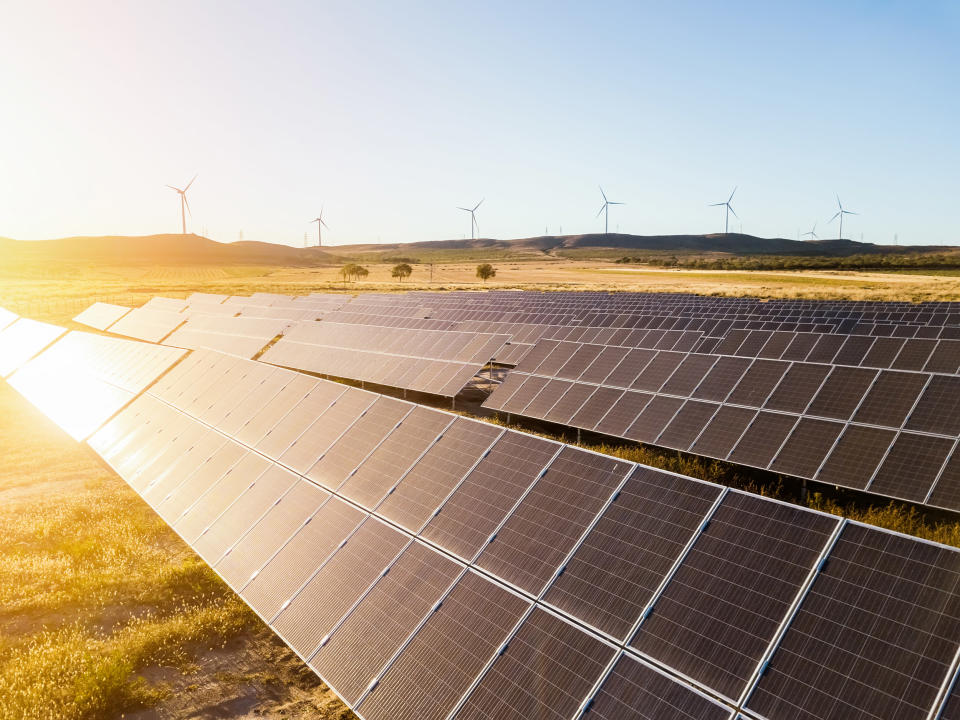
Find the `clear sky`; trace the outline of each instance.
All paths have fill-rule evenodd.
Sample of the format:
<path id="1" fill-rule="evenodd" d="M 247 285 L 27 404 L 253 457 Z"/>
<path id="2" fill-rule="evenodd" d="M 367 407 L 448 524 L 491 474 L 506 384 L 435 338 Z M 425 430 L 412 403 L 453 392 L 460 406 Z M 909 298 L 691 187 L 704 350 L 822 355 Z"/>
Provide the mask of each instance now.
<path id="1" fill-rule="evenodd" d="M 485 200 L 477 215 L 482 237 L 504 238 L 603 231 L 598 184 L 625 206 L 611 209 L 610 230 L 641 234 L 716 232 L 722 230 L 721 208 L 707 208 L 739 186 L 733 205 L 747 234 L 794 237 L 816 223 L 820 237 L 836 237 L 834 193 L 861 215 L 844 222 L 844 236 L 876 242 L 960 243 L 960 4 L 954 0 L 906 2 L 479 2 L 140 2 L 0 0 L 0 236 L 36 239 L 76 235 L 180 232 L 179 201 L 166 184 L 181 185 L 200 173 L 188 196 L 193 212 L 187 228 L 225 242 L 243 238 L 300 245 L 322 206 L 330 228 L 325 243 L 396 242 L 469 237 L 469 216 L 455 208 Z"/>

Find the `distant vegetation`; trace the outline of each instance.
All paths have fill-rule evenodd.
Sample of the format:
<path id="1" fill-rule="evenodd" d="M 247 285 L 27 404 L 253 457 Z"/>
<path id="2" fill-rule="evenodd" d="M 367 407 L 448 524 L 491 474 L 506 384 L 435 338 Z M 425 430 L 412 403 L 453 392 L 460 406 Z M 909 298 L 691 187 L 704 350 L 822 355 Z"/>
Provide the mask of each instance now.
<path id="1" fill-rule="evenodd" d="M 401 282 L 412 274 L 413 270 L 410 264 L 402 263 L 394 266 L 391 271 L 391 276 L 398 279 Z"/>
<path id="2" fill-rule="evenodd" d="M 339 273 L 345 281 L 349 280 L 354 281 L 367 277 L 369 274 L 369 270 L 364 266 L 352 263 L 347 263 L 340 269 Z"/>
<path id="3" fill-rule="evenodd" d="M 906 270 L 929 269 L 939 270 L 960 268 L 960 254 L 954 253 L 924 254 L 884 254 L 874 253 L 845 256 L 811 256 L 765 255 L 714 258 L 665 256 L 661 255 L 645 256 L 624 256 L 614 261 L 619 264 L 643 264 L 652 266 L 707 270 L 764 271 L 787 270 Z"/>
<path id="4" fill-rule="evenodd" d="M 481 279 L 484 283 L 489 279 L 496 276 L 496 271 L 491 264 L 487 263 L 477 265 L 476 272 L 476 276 Z"/>

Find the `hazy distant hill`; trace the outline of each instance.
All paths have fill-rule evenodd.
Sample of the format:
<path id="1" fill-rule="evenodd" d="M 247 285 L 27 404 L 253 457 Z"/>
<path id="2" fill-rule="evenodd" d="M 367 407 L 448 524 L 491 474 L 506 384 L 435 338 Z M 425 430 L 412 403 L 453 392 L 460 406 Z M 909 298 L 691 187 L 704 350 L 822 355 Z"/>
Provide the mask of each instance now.
<path id="1" fill-rule="evenodd" d="M 598 234 L 558 236 L 543 236 L 511 240 L 495 240 L 489 239 L 428 241 L 403 244 L 338 246 L 330 251 L 337 253 L 389 252 L 413 254 L 417 251 L 435 252 L 444 250 L 471 251 L 561 252 L 565 250 L 582 250 L 590 248 L 711 253 L 727 253 L 735 255 L 773 254 L 843 256 L 879 253 L 923 253 L 948 251 L 956 248 L 941 246 L 885 246 L 846 240 L 799 241 L 781 238 L 762 238 L 741 234 L 676 235 L 644 236 L 612 233 Z"/>
<path id="2" fill-rule="evenodd" d="M 309 266 L 339 264 L 348 258 L 371 262 L 396 260 L 402 257 L 426 262 L 463 261 L 485 257 L 496 258 L 542 257 L 545 253 L 583 258 L 631 256 L 640 252 L 741 256 L 776 255 L 831 257 L 880 254 L 955 253 L 959 248 L 942 246 L 883 246 L 846 240 L 826 240 L 807 242 L 778 238 L 769 239 L 740 234 L 645 236 L 621 234 L 596 234 L 536 237 L 508 240 L 483 239 L 426 241 L 402 244 L 372 244 L 303 248 L 260 242 L 219 243 L 200 236 L 175 234 L 144 236 L 73 237 L 44 241 L 18 241 L 0 238 L 0 260 L 33 262 L 54 261 L 73 263 L 184 265 L 264 265 Z"/>
<path id="3" fill-rule="evenodd" d="M 296 248 L 285 245 L 248 241 L 229 243 L 220 243 L 195 235 L 165 235 L 135 236 L 73 237 L 43 241 L 19 241 L 0 238 L 0 258 L 9 258 L 11 262 L 48 260 L 72 263 L 187 265 L 219 265 L 277 265 L 308 266 L 336 263 L 337 259 L 318 248 Z"/>

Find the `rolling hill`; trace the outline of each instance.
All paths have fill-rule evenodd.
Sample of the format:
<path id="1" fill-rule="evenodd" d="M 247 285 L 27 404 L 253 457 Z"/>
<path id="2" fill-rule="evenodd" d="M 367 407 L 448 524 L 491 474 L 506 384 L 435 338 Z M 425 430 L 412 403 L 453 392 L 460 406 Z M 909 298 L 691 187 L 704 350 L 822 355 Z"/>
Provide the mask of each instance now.
<path id="1" fill-rule="evenodd" d="M 740 234 L 643 236 L 623 234 L 595 234 L 535 237 L 506 240 L 491 239 L 426 241 L 409 243 L 343 245 L 320 248 L 297 248 L 286 245 L 251 241 L 219 243 L 197 235 L 166 234 L 145 236 L 72 237 L 42 241 L 22 241 L 0 238 L 0 258 L 7 262 L 56 262 L 72 264 L 232 265 L 314 266 L 339 264 L 348 259 L 369 262 L 397 261 L 401 258 L 427 262 L 458 262 L 483 257 L 520 259 L 548 255 L 587 258 L 592 256 L 608 258 L 644 251 L 657 254 L 668 253 L 737 257 L 764 255 L 823 257 L 847 257 L 859 255 L 957 253 L 960 249 L 953 246 L 885 246 L 846 240 L 799 241 L 781 238 L 763 238 Z"/>

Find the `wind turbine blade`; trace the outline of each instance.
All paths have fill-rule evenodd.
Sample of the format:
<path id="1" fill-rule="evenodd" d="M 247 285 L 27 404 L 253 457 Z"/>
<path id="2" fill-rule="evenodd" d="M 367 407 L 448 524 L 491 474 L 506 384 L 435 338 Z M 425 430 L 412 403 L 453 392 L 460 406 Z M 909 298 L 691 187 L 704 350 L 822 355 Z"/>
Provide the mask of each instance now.
<path id="1" fill-rule="evenodd" d="M 718 203 L 709 204 L 708 207 L 720 206 L 724 206 L 728 203 L 722 202 Z"/>
<path id="2" fill-rule="evenodd" d="M 730 212 L 731 213 L 738 219 L 739 219 L 738 215 L 735 212 L 732 207 L 727 204 L 727 206 Z"/>
<path id="3" fill-rule="evenodd" d="M 840 200 L 838 193 L 836 196 L 838 206 L 842 211 L 842 204 Z"/>
<path id="4" fill-rule="evenodd" d="M 468 208 L 460 207 L 459 206 L 456 208 L 467 212 L 472 212 L 472 210 Z"/>
<path id="5" fill-rule="evenodd" d="M 626 203 L 621 202 L 609 201 L 608 204 L 619 205 L 623 205 Z"/>
<path id="6" fill-rule="evenodd" d="M 189 203 L 186 197 L 185 193 L 183 193 L 182 196 L 185 205 L 188 213 L 192 218 L 192 212 L 190 209 Z"/>
<path id="7" fill-rule="evenodd" d="M 828 224 L 833 222 L 835 219 L 841 215 L 841 212 L 837 212 L 828 222 Z"/>
<path id="8" fill-rule="evenodd" d="M 607 202 L 607 198 L 601 186 L 598 185 L 599 188 L 605 202 L 606 203 Z"/>
<path id="9" fill-rule="evenodd" d="M 199 174 L 195 174 L 195 175 L 190 181 L 184 189 L 183 191 L 186 192 L 195 180 Z"/>
<path id="10" fill-rule="evenodd" d="M 325 222 L 321 219 L 320 218 L 319 223 L 323 225 L 323 227 L 329 230 L 329 228 Z"/>
<path id="11" fill-rule="evenodd" d="M 733 191 L 729 197 L 727 203 L 730 203 L 736 192 L 738 188 L 736 185 Z"/>
<path id="12" fill-rule="evenodd" d="M 848 211 L 844 210 L 843 212 L 844 214 L 859 215 L 859 213 L 851 211 Z"/>
<path id="13" fill-rule="evenodd" d="M 165 186 L 176 191 L 177 192 L 181 192 L 179 189 L 171 185 L 167 185 Z"/>
<path id="14" fill-rule="evenodd" d="M 595 217 L 599 217 L 600 214 L 603 213 L 607 206 L 606 203 L 600 208 L 600 209 Z"/>
<path id="15" fill-rule="evenodd" d="M 484 201 L 485 199 L 484 197 L 473 209 L 473 211 L 476 211 Z"/>

